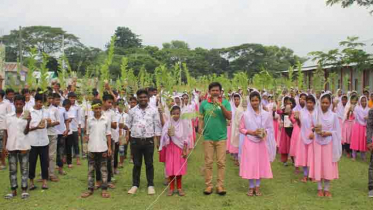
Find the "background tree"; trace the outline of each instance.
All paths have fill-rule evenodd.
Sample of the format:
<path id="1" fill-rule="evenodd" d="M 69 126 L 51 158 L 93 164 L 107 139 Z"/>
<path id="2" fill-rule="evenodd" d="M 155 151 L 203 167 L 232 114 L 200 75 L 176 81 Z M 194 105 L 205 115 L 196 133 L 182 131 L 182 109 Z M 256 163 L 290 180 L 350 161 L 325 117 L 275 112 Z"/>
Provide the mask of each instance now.
<path id="1" fill-rule="evenodd" d="M 128 27 L 117 27 L 117 29 L 115 31 L 116 40 L 115 41 L 115 47 L 120 48 L 128 49 L 131 48 L 140 48 L 142 45 L 142 41 L 137 34 L 133 33 Z"/>
<path id="2" fill-rule="evenodd" d="M 81 46 L 81 44 L 78 37 L 72 34 L 68 33 L 61 28 L 57 27 L 45 26 L 29 26 L 21 29 L 22 35 L 22 40 L 23 52 L 24 56 L 28 56 L 32 47 L 36 47 L 39 54 L 46 53 L 50 55 L 54 55 L 56 53 L 61 51 L 62 39 L 64 36 L 64 44 L 66 47 L 75 46 Z M 19 38 L 19 30 L 11 30 L 10 35 L 4 35 L 1 39 L 10 51 L 10 55 L 14 55 L 16 51 L 18 56 Z"/>
<path id="3" fill-rule="evenodd" d="M 349 7 L 355 4 L 361 6 L 368 8 L 371 8 L 369 7 L 373 6 L 373 0 L 327 0 L 327 5 L 331 5 L 331 6 L 335 4 L 342 4 L 340 5 L 344 8 Z M 373 10 L 371 10 L 370 13 L 373 13 Z"/>

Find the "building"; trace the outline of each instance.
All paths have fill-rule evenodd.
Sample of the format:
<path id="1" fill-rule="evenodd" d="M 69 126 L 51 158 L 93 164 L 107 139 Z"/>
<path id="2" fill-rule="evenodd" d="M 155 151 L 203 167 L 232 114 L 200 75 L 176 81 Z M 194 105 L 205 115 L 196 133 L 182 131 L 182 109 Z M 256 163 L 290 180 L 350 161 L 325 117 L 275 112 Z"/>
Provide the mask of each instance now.
<path id="1" fill-rule="evenodd" d="M 15 62 L 5 62 L 3 65 L 2 74 L 4 75 L 1 75 L 4 81 L 2 83 L 2 88 L 6 87 L 10 85 L 16 85 L 16 86 L 20 85 L 26 81 L 27 71 L 28 73 L 28 68 L 24 66 L 20 67 L 19 71 L 18 68 L 18 64 Z"/>
<path id="2" fill-rule="evenodd" d="M 373 92 L 373 64 L 370 68 L 360 71 L 355 69 L 353 65 L 338 67 L 338 68 L 332 65 L 327 65 L 323 67 L 325 82 L 329 78 L 330 73 L 335 73 L 338 75 L 334 85 L 338 89 L 342 89 L 344 92 L 354 90 L 358 91 L 360 94 L 365 89 L 369 89 L 369 92 Z M 318 67 L 316 64 L 311 66 L 306 66 L 302 67 L 302 72 L 304 73 L 304 77 L 305 87 L 308 89 L 313 89 L 314 73 Z M 325 84 L 325 90 L 329 90 L 330 84 Z M 282 74 L 283 76 L 287 76 L 287 71 L 283 71 Z M 344 84 L 347 80 L 349 84 Z M 294 72 L 295 76 L 298 73 Z M 335 91 L 334 89 L 330 91 Z"/>

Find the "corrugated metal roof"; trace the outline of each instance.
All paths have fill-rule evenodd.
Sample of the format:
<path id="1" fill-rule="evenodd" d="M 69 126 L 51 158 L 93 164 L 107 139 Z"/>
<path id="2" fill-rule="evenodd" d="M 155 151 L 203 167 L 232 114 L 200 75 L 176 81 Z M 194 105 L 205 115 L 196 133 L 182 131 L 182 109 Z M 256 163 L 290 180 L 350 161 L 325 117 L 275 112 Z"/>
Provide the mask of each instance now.
<path id="1" fill-rule="evenodd" d="M 3 66 L 5 72 L 17 72 L 17 63 L 15 62 L 5 62 L 4 68 Z M 27 72 L 28 72 L 28 68 L 24 66 L 23 65 L 21 70 Z"/>

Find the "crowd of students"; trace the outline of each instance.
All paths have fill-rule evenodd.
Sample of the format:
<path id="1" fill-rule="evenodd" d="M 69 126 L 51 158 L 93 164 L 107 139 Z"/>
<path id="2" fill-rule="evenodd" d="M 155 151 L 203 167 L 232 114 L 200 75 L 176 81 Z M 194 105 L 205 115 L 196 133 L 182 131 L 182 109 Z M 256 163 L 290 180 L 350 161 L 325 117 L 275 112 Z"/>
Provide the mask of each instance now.
<path id="1" fill-rule="evenodd" d="M 76 158 L 76 165 L 81 165 L 82 157 L 88 161 L 88 190 L 81 195 L 82 198 L 90 197 L 96 189 L 102 189 L 101 194 L 103 198 L 110 198 L 109 189 L 115 189 L 114 178 L 128 156 L 133 164 L 132 177 L 132 185 L 127 194 L 135 194 L 140 186 L 140 178 L 142 162 L 146 165 L 147 191 L 149 195 L 155 195 L 153 157 L 156 149 L 159 153 L 159 161 L 164 163 L 164 183 L 169 186 L 167 196 L 186 194 L 182 186 L 182 178 L 187 172 L 187 158 L 196 145 L 197 132 L 204 136 L 204 168 L 206 188 L 203 193 L 209 196 L 213 191 L 213 163 L 216 158 L 218 169 L 216 193 L 226 195 L 224 185 L 226 154 L 231 154 L 235 164 L 239 169 L 239 176 L 248 180 L 248 196 L 261 196 L 261 179 L 273 178 L 271 164 L 276 158 L 276 153 L 280 153 L 280 161 L 287 167 L 290 159 L 296 170 L 303 169 L 302 182 L 317 181 L 318 197 L 331 197 L 330 181 L 339 178 L 338 163 L 344 150 L 347 157 L 356 160 L 358 152 L 365 162 L 367 151 L 372 150 L 373 116 L 373 96 L 366 92 L 360 96 L 354 91 L 344 94 L 340 89 L 334 94 L 329 92 L 311 93 L 299 92 L 293 89 L 275 97 L 264 90 L 260 91 L 254 89 L 231 91 L 225 97 L 220 83 L 211 83 L 206 94 L 195 90 L 191 93 L 169 93 L 170 97 L 154 88 L 140 89 L 133 96 L 123 91 L 117 92 L 106 85 L 102 96 L 94 89 L 91 96 L 78 96 L 72 87 L 67 90 L 60 90 L 60 85 L 55 81 L 46 92 L 30 90 L 26 88 L 18 92 L 10 89 L 0 91 L 0 134 L 1 168 L 5 169 L 7 156 L 11 191 L 5 198 L 10 199 L 18 195 L 17 169 L 20 164 L 22 199 L 30 197 L 29 190 L 37 190 L 36 177 L 36 164 L 40 161 L 42 189 L 48 189 L 48 181 L 58 182 L 60 177 L 66 174 L 64 167 L 73 168 L 73 159 Z M 370 158 L 369 179 L 369 196 L 373 198 L 373 154 Z"/>

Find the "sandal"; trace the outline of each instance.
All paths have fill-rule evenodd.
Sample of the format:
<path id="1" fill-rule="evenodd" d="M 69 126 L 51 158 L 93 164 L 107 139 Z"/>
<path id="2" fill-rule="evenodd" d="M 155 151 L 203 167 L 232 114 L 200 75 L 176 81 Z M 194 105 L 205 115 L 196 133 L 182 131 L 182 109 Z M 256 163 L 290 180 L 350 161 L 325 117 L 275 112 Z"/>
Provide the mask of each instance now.
<path id="1" fill-rule="evenodd" d="M 59 182 L 59 179 L 55 177 L 50 177 L 49 180 L 53 182 Z"/>
<path id="2" fill-rule="evenodd" d="M 173 196 L 174 192 L 174 190 L 169 189 L 167 195 L 168 196 Z"/>
<path id="3" fill-rule="evenodd" d="M 32 184 L 29 188 L 30 191 L 37 189 L 37 186 L 33 185 Z"/>
<path id="4" fill-rule="evenodd" d="M 117 187 L 112 183 L 110 183 L 107 185 L 109 189 L 115 189 Z"/>
<path id="5" fill-rule="evenodd" d="M 303 177 L 301 180 L 302 183 L 307 183 L 308 179 L 307 177 Z"/>
<path id="6" fill-rule="evenodd" d="M 42 189 L 44 190 L 48 190 L 49 189 L 47 185 L 45 184 L 46 185 L 42 185 Z"/>
<path id="7" fill-rule="evenodd" d="M 255 190 L 255 195 L 258 196 L 262 196 L 262 194 L 259 187 L 256 187 Z"/>
<path id="8" fill-rule="evenodd" d="M 178 192 L 179 196 L 185 196 L 185 192 L 181 189 L 178 189 Z"/>
<path id="9" fill-rule="evenodd" d="M 102 198 L 110 198 L 110 194 L 108 192 L 104 191 L 101 193 Z"/>
<path id="10" fill-rule="evenodd" d="M 94 194 L 92 193 L 95 191 L 91 190 L 86 192 L 85 192 L 81 194 L 81 198 L 86 198 Z"/>
<path id="11" fill-rule="evenodd" d="M 67 175 L 67 173 L 66 172 L 62 170 L 63 171 L 59 171 L 59 174 L 62 175 Z"/>
<path id="12" fill-rule="evenodd" d="M 21 198 L 24 199 L 30 198 L 28 197 L 30 196 L 29 193 L 25 192 L 21 194 Z"/>
<path id="13" fill-rule="evenodd" d="M 250 188 L 247 194 L 247 195 L 251 197 L 254 196 L 254 188 Z"/>
<path id="14" fill-rule="evenodd" d="M 332 197 L 332 194 L 328 191 L 324 191 L 324 196 L 326 197 L 330 197 L 328 198 Z"/>
<path id="15" fill-rule="evenodd" d="M 14 195 L 10 193 L 10 194 L 5 195 L 4 198 L 10 200 L 8 199 L 12 199 L 16 196 Z"/>
<path id="16" fill-rule="evenodd" d="M 322 190 L 318 190 L 318 194 L 317 192 L 318 197 L 324 197 L 324 192 Z"/>

